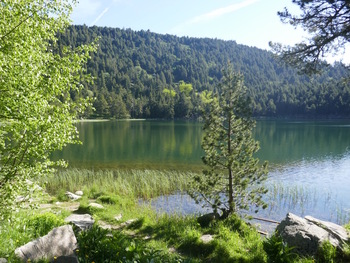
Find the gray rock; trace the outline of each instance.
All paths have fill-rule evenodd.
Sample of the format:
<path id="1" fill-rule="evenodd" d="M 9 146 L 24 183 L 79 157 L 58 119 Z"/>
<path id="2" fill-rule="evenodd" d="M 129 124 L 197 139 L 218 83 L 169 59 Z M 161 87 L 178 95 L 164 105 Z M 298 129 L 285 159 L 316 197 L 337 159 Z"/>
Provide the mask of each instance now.
<path id="1" fill-rule="evenodd" d="M 208 243 L 213 240 L 213 236 L 209 234 L 208 234 L 201 236 L 200 239 L 202 242 L 206 244 L 207 243 Z"/>
<path id="2" fill-rule="evenodd" d="M 117 215 L 113 218 L 117 221 L 120 221 L 122 218 L 122 214 L 121 213 Z"/>
<path id="3" fill-rule="evenodd" d="M 331 233 L 332 236 L 339 240 L 340 243 L 344 243 L 349 241 L 349 234 L 345 228 L 344 227 L 331 222 L 325 221 L 320 220 L 310 216 L 306 216 L 305 219 L 313 223 L 322 228 L 328 232 Z"/>
<path id="4" fill-rule="evenodd" d="M 36 191 L 39 190 L 37 191 L 41 191 L 43 190 L 42 187 L 38 186 L 40 185 L 35 184 L 30 180 L 26 179 L 26 184 L 27 182 L 28 186 L 32 186 L 33 188 L 32 187 L 32 192 Z"/>
<path id="5" fill-rule="evenodd" d="M 94 220 L 91 215 L 87 214 L 72 214 L 66 218 L 65 219 L 66 223 L 67 222 L 73 223 L 76 227 L 77 226 L 80 231 L 84 231 L 90 229 L 93 225 L 95 221 Z"/>
<path id="6" fill-rule="evenodd" d="M 281 234 L 283 240 L 291 247 L 295 247 L 295 251 L 301 255 L 316 255 L 318 248 L 323 242 L 328 241 L 334 246 L 341 249 L 343 242 L 339 238 L 339 233 L 335 234 L 330 231 L 323 228 L 318 225 L 324 222 L 321 224 L 326 224 L 330 223 L 334 229 L 333 223 L 321 221 L 311 217 L 307 217 L 309 220 L 299 217 L 289 212 L 286 217 L 276 228 L 277 232 Z M 319 222 L 316 225 L 314 222 Z"/>
<path id="7" fill-rule="evenodd" d="M 100 209 L 104 209 L 104 208 L 101 204 L 95 203 L 90 203 L 88 206 L 92 208 Z"/>
<path id="8" fill-rule="evenodd" d="M 83 191 L 77 191 L 76 190 L 75 195 L 82 196 L 83 196 Z"/>
<path id="9" fill-rule="evenodd" d="M 67 190 L 66 194 L 69 199 L 73 200 L 77 200 L 81 198 L 81 196 L 74 194 L 68 191 Z"/>
<path id="10" fill-rule="evenodd" d="M 8 262 L 7 259 L 3 258 L 0 258 L 0 263 L 7 263 Z"/>
<path id="11" fill-rule="evenodd" d="M 16 199 L 16 203 L 21 203 L 26 201 L 30 198 L 27 196 L 17 196 Z"/>
<path id="12" fill-rule="evenodd" d="M 66 225 L 54 229 L 44 236 L 28 243 L 16 249 L 15 252 L 16 256 L 20 258 L 23 262 L 27 262 L 28 260 L 35 261 L 42 259 L 54 260 L 55 257 L 66 256 L 74 256 L 74 250 L 77 249 L 77 241 L 73 231 L 72 226 Z"/>

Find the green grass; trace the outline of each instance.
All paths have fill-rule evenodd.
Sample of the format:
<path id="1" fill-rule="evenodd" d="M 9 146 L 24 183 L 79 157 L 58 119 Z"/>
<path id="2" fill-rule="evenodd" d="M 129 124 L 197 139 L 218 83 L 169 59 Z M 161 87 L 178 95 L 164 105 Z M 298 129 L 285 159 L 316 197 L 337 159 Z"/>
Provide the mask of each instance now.
<path id="1" fill-rule="evenodd" d="M 59 170 L 58 174 L 47 179 L 45 183 L 46 190 L 53 195 L 59 195 L 61 190 L 62 192 L 69 191 L 74 192 L 78 190 L 82 190 L 91 198 L 95 199 L 109 193 L 114 193 L 120 196 L 130 196 L 147 199 L 157 196 L 163 195 L 167 195 L 176 191 L 184 191 L 188 189 L 189 185 L 189 179 L 193 174 L 192 172 L 170 171 L 146 170 L 99 170 L 97 171 L 82 169 Z"/>
<path id="2" fill-rule="evenodd" d="M 60 171 L 57 175 L 46 179 L 46 189 L 53 197 L 53 204 L 57 199 L 65 200 L 65 191 L 84 190 L 84 197 L 79 200 L 80 206 L 78 212 L 92 214 L 97 223 L 91 231 L 77 234 L 78 242 L 80 246 L 78 254 L 80 262 L 179 262 L 270 262 L 317 262 L 310 258 L 300 258 L 289 252 L 278 238 L 265 240 L 254 227 L 249 225 L 236 215 L 232 215 L 224 220 L 213 221 L 207 226 L 201 227 L 195 216 L 188 216 L 157 214 L 150 206 L 138 203 L 140 198 L 149 198 L 186 190 L 189 185 L 190 173 L 184 172 L 139 170 L 123 171 L 105 171 L 73 170 Z M 61 211 L 56 208 L 52 208 L 56 213 L 44 213 L 40 210 L 23 210 L 15 214 L 13 218 L 0 225 L 0 257 L 6 257 L 11 262 L 18 262 L 14 257 L 15 248 L 28 242 L 38 236 L 44 235 L 54 227 L 62 224 L 67 212 Z M 98 222 L 103 221 L 110 224 L 117 225 L 130 219 L 137 219 L 132 223 L 117 230 L 106 231 L 98 227 Z M 329 247 L 325 246 L 323 258 L 333 258 L 333 253 Z M 97 202 L 103 205 L 105 209 L 95 209 L 88 206 L 91 201 Z M 207 234 L 213 235 L 213 240 L 206 243 L 201 240 L 202 236 Z M 114 216 L 122 214 L 122 221 L 115 221 Z"/>

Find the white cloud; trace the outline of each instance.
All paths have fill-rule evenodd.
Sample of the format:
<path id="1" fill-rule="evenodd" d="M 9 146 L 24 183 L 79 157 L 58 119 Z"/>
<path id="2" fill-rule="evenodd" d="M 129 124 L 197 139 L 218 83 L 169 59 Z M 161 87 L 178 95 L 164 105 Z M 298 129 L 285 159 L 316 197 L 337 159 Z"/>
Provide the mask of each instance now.
<path id="1" fill-rule="evenodd" d="M 246 0 L 242 2 L 237 4 L 233 4 L 225 7 L 216 9 L 208 13 L 195 17 L 187 22 L 187 24 L 194 24 L 213 19 L 217 17 L 219 17 L 226 14 L 232 13 L 238 10 L 253 4 L 261 0 Z"/>
<path id="2" fill-rule="evenodd" d="M 187 26 L 207 21 L 227 14 L 232 13 L 239 10 L 243 8 L 251 5 L 261 0 L 244 0 L 244 1 L 224 7 L 216 9 L 212 11 L 195 17 L 181 24 L 176 26 L 171 29 L 171 32 L 176 33 L 183 31 Z"/>

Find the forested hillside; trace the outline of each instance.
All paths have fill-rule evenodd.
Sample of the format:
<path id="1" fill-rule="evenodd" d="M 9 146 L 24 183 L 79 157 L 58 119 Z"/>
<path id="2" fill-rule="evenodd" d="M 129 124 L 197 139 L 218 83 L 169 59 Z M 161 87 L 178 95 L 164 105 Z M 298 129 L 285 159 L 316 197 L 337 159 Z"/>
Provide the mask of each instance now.
<path id="1" fill-rule="evenodd" d="M 93 104 L 96 111 L 86 112 L 86 117 L 139 118 L 195 118 L 199 116 L 201 106 L 208 97 L 209 92 L 215 90 L 220 79 L 223 67 L 230 61 L 236 71 L 243 73 L 246 85 L 252 98 L 252 105 L 255 116 L 303 116 L 307 117 L 322 116 L 350 116 L 350 84 L 340 81 L 347 72 L 346 68 L 340 63 L 326 69 L 322 75 L 310 77 L 303 75 L 298 75 L 295 70 L 280 64 L 275 60 L 270 52 L 238 44 L 234 41 L 224 41 L 216 39 L 180 37 L 158 34 L 147 31 L 134 31 L 130 29 L 126 29 L 78 26 L 72 26 L 63 34 L 59 35 L 59 51 L 65 46 L 75 46 L 86 43 L 90 43 L 98 37 L 99 48 L 97 53 L 93 55 L 87 67 L 88 72 L 95 78 L 94 83 L 86 84 L 87 88 L 82 96 L 88 96 L 96 98 Z M 77 95 L 72 91 L 72 97 Z"/>

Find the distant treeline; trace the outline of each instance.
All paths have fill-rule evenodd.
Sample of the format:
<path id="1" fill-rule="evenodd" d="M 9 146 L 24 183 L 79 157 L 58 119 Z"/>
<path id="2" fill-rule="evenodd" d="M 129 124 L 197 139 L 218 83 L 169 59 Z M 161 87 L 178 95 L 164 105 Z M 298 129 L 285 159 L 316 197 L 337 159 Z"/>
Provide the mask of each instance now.
<path id="1" fill-rule="evenodd" d="M 197 118 L 200 114 L 201 105 L 207 100 L 210 92 L 216 92 L 222 75 L 222 69 L 230 61 L 235 70 L 244 74 L 245 82 L 252 100 L 253 115 L 258 116 L 274 116 L 278 117 L 289 116 L 317 117 L 332 116 L 350 116 L 350 84 L 340 81 L 348 72 L 342 63 L 338 63 L 331 67 L 326 68 L 322 75 L 310 77 L 298 74 L 294 69 L 284 66 L 274 59 L 272 53 L 256 48 L 238 44 L 234 41 L 225 41 L 216 39 L 181 37 L 153 33 L 149 31 L 134 31 L 130 29 L 107 28 L 103 27 L 71 26 L 65 33 L 59 35 L 58 53 L 64 46 L 75 46 L 91 42 L 98 38 L 99 47 L 97 52 L 88 63 L 87 70 L 94 78 L 94 83 L 85 83 L 86 89 L 83 94 L 71 94 L 74 99 L 78 96 L 88 96 L 96 98 L 93 104 L 96 110 L 86 112 L 84 117 L 139 118 Z"/>

